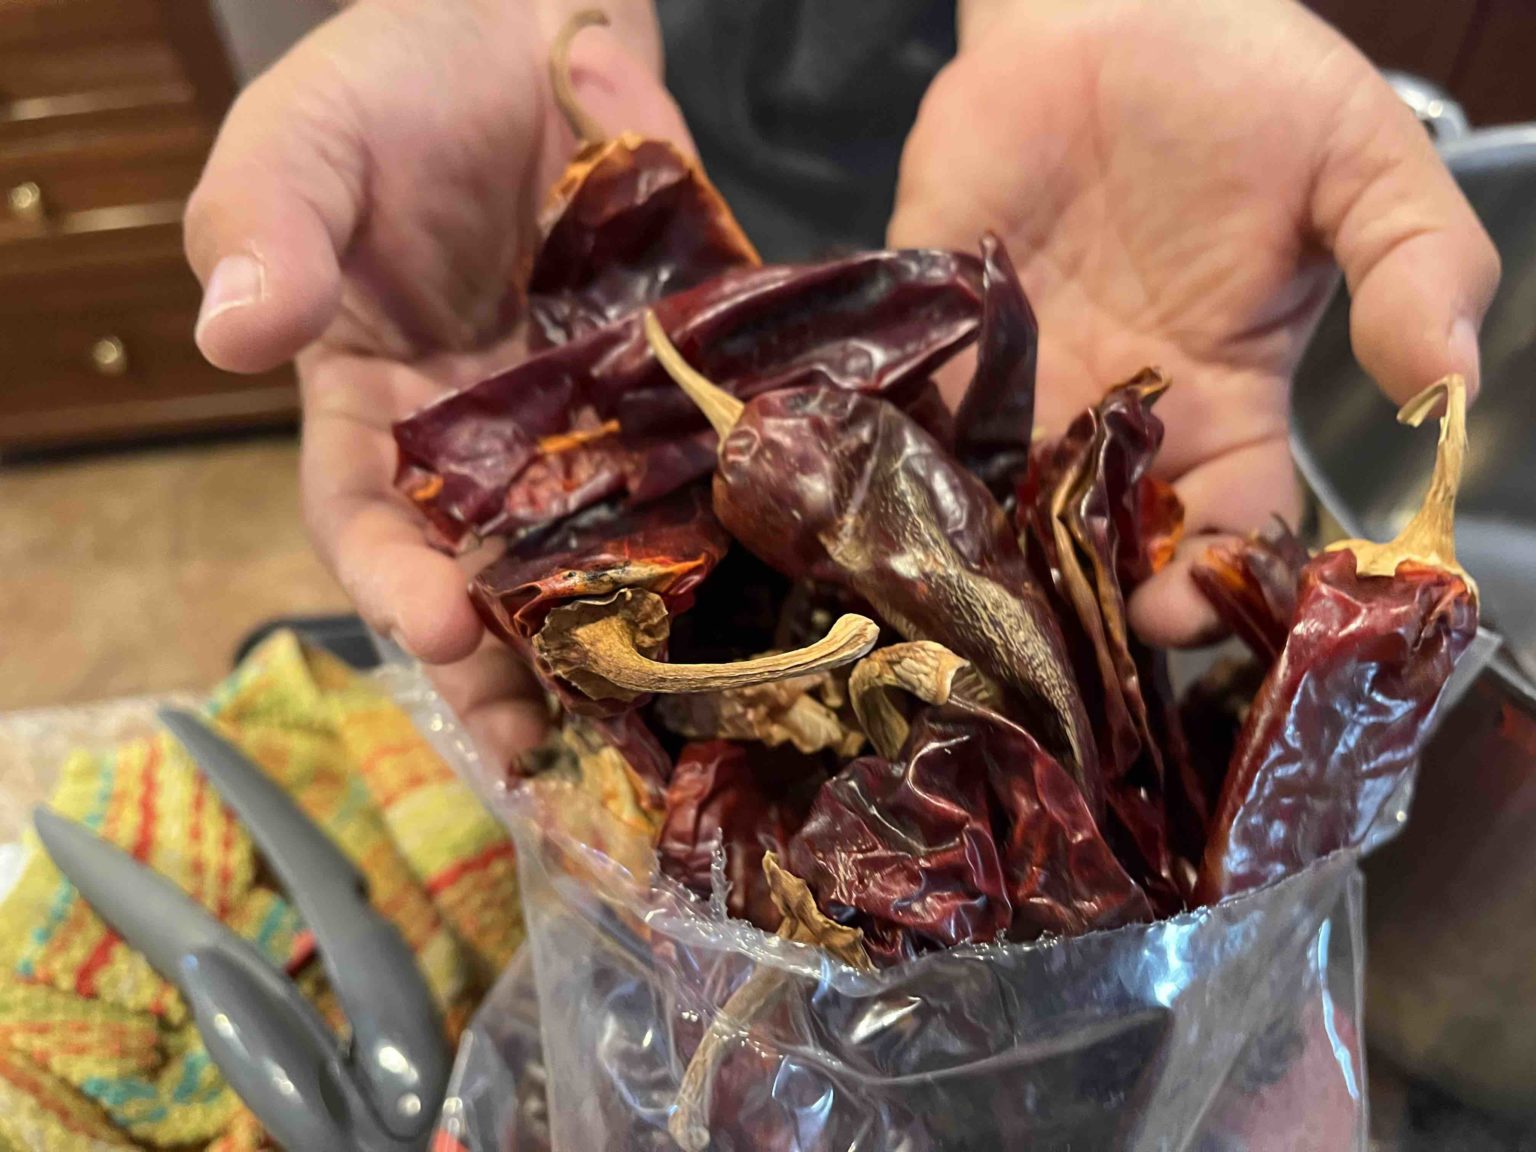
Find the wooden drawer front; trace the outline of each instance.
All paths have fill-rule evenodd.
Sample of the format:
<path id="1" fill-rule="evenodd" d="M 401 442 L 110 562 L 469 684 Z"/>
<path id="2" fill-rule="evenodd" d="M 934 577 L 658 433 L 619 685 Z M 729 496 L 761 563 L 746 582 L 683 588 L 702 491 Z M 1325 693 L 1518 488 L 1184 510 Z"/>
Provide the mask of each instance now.
<path id="1" fill-rule="evenodd" d="M 176 393 L 176 380 L 201 361 L 191 339 L 196 313 L 195 293 L 175 292 L 164 299 L 116 309 L 93 309 L 69 316 L 39 317 L 37 324 L 15 324 L 0 328 L 0 412 L 11 414 L 54 402 L 80 403 L 97 402 L 123 396 L 149 397 Z M 122 344 L 123 356 L 98 363 L 92 357 L 103 354 L 97 343 L 114 339 Z"/>
<path id="2" fill-rule="evenodd" d="M 144 269 L 183 266 L 181 217 L 182 205 L 176 201 L 95 210 L 75 214 L 45 233 L 12 233 L 0 247 L 0 316 L 19 307 L 29 312 L 58 306 L 60 299 L 82 303 L 94 300 L 99 282 L 113 277 L 141 275 Z M 55 291 L 71 291 L 74 295 L 60 298 Z"/>
<path id="3" fill-rule="evenodd" d="M 0 102 L 18 101 L 76 93 L 125 88 L 144 88 L 174 83 L 183 76 L 171 46 L 153 37 L 71 42 L 53 45 L 0 48 Z"/>
<path id="4" fill-rule="evenodd" d="M 239 377 L 217 371 L 202 359 L 191 339 L 197 306 L 196 282 L 149 302 L 64 316 L 38 317 L 32 322 L 10 320 L 0 323 L 0 446 L 44 445 L 215 424 L 267 422 L 291 417 L 297 408 L 296 388 L 288 371 L 260 377 Z"/>
<path id="5" fill-rule="evenodd" d="M 68 226 L 74 214 L 109 207 L 184 200 L 196 182 L 210 144 L 209 134 L 191 108 L 182 108 L 179 116 L 162 118 L 162 123 L 96 134 L 68 133 L 8 143 L 0 139 L 0 187 L 7 195 L 6 216 L 0 224 L 0 239 L 14 232 L 37 233 Z"/>
<path id="6" fill-rule="evenodd" d="M 127 38 L 157 38 L 161 32 L 161 23 L 155 0 L 4 0 L 0 5 L 0 50 L 16 47 L 36 48 L 71 41 L 78 42 L 116 40 Z"/>
<path id="7" fill-rule="evenodd" d="M 152 84 L 147 88 L 117 88 L 102 92 L 86 92 L 0 104 L 0 147 L 61 147 L 61 140 L 95 140 L 98 136 L 143 132 L 182 132 L 188 124 L 202 124 L 206 133 L 214 123 L 192 106 L 192 84 L 179 80 L 169 84 Z"/>

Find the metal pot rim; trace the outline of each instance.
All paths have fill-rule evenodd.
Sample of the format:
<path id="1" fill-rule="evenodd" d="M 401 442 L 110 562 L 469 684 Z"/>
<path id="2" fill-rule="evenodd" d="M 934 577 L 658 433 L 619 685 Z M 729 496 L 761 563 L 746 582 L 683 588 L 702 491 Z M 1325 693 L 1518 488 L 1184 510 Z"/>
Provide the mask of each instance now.
<path id="1" fill-rule="evenodd" d="M 1489 168 L 1536 164 L 1536 122 L 1473 130 L 1468 136 L 1442 143 L 1439 150 L 1447 165 L 1457 174 L 1483 170 Z"/>

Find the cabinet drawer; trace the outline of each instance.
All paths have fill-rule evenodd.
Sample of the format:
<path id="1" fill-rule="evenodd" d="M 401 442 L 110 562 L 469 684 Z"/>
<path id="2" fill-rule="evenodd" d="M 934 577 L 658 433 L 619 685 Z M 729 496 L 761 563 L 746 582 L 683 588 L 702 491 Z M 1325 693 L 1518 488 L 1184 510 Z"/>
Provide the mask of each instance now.
<path id="1" fill-rule="evenodd" d="M 67 223 L 70 216 L 100 208 L 183 200 L 194 186 L 211 142 L 209 132 L 189 106 L 144 125 L 130 125 L 92 133 L 66 132 L 29 140 L 7 141 L 0 137 L 0 189 L 5 190 L 8 222 L 0 227 L 0 238 L 15 232 L 44 232 Z"/>
<path id="2" fill-rule="evenodd" d="M 297 395 L 291 373 L 285 371 L 257 377 L 237 377 L 207 366 L 191 340 L 197 305 L 196 284 L 192 283 L 179 293 L 169 291 L 151 302 L 93 309 L 69 315 L 0 321 L 0 447 L 69 443 L 214 425 L 283 421 L 297 413 Z"/>
<path id="3" fill-rule="evenodd" d="M 57 44 L 0 46 L 0 103 L 104 90 L 153 87 L 171 84 L 182 78 L 182 72 L 171 46 L 151 36 L 61 42 Z"/>
<path id="4" fill-rule="evenodd" d="M 90 138 L 119 132 L 176 131 L 189 118 L 199 116 L 191 105 L 195 94 L 188 82 L 178 82 L 171 84 L 31 99 L 0 104 L 0 144 L 8 147 L 50 141 L 63 135 Z M 211 133 L 217 122 L 202 116 L 201 120 Z"/>
<path id="5" fill-rule="evenodd" d="M 5 0 L 0 7 L 0 50 L 23 47 L 35 48 L 63 42 L 83 42 L 130 38 L 152 38 L 160 35 L 161 23 L 155 0 Z"/>
<path id="6" fill-rule="evenodd" d="M 0 223 L 6 241 L 0 244 L 0 318 L 19 307 L 31 311 L 90 302 L 103 283 L 126 276 L 142 276 L 153 270 L 183 266 L 181 215 L 184 208 L 180 200 L 102 209 L 76 213 L 43 231 Z"/>

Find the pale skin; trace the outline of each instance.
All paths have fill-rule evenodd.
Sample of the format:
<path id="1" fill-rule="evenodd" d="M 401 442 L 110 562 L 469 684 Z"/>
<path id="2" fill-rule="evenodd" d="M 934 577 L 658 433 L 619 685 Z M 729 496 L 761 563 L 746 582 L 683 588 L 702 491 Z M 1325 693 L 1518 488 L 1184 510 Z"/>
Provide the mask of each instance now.
<path id="1" fill-rule="evenodd" d="M 906 150 L 890 242 L 970 248 L 987 227 L 1003 235 L 1042 322 L 1040 426 L 1050 432 L 1113 384 L 1154 362 L 1176 380 L 1160 407 L 1169 431 L 1160 466 L 1180 491 L 1196 533 L 1247 531 L 1298 501 L 1286 446 L 1289 379 L 1339 266 L 1350 288 L 1355 352 L 1393 398 L 1404 401 L 1449 371 L 1477 378 L 1476 331 L 1498 280 L 1497 255 L 1418 124 L 1353 47 L 1291 0 L 971 0 L 960 5 L 960 52 L 928 94 Z M 426 548 L 418 520 L 390 487 L 395 454 L 388 426 L 446 389 L 471 383 L 518 356 L 507 289 L 540 202 L 574 147 L 548 93 L 544 45 L 582 0 L 358 0 L 252 85 L 231 112 L 187 213 L 187 253 L 207 292 L 196 339 L 211 361 L 235 371 L 263 370 L 297 355 L 304 400 L 303 488 L 306 519 L 318 549 L 367 620 L 423 659 L 487 751 L 512 756 L 541 736 L 545 713 L 526 671 L 484 634 L 464 591 L 466 565 Z M 607 3 L 614 27 L 581 33 L 572 56 L 577 93 L 602 125 L 689 142 L 681 117 L 660 83 L 660 45 L 648 3 Z M 1150 640 L 1185 644 L 1209 635 L 1212 621 L 1186 577 L 1193 540 L 1173 566 L 1137 594 L 1132 620 Z"/>

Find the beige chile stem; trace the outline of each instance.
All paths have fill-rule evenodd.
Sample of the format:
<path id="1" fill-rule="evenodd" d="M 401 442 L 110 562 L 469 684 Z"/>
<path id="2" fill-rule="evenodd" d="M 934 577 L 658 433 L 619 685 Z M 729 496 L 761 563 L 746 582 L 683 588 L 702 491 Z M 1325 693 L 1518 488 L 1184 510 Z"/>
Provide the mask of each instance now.
<path id="1" fill-rule="evenodd" d="M 1452 375 L 1430 387 L 1403 406 L 1398 415 L 1399 422 L 1418 427 L 1443 398 L 1444 402 L 1436 460 L 1429 488 L 1419 509 L 1393 541 L 1383 544 L 1358 540 L 1343 540 L 1330 546 L 1329 551 L 1348 549 L 1355 554 L 1359 574 L 1391 577 L 1402 562 L 1411 562 L 1454 573 L 1465 581 L 1475 600 L 1478 594 L 1476 584 L 1460 565 L 1455 556 L 1454 520 L 1455 504 L 1461 482 L 1467 449 L 1466 419 L 1467 391 L 1463 376 Z"/>
<path id="2" fill-rule="evenodd" d="M 789 982 L 789 975 L 780 969 L 760 965 L 722 1007 L 699 1044 L 685 1072 L 668 1127 L 673 1138 L 685 1152 L 705 1152 L 711 1140 L 707 1119 L 710 1084 L 730 1038 L 745 1032 Z M 843 963 L 863 971 L 873 970 L 859 931 L 833 922 L 819 911 L 806 883 L 780 865 L 776 853 L 766 852 L 762 866 L 774 901 L 784 918 L 776 934 L 783 939 L 818 946 Z"/>
<path id="3" fill-rule="evenodd" d="M 879 628 L 872 620 L 851 613 L 840 617 L 822 639 L 801 649 L 730 663 L 674 664 L 650 658 L 665 644 L 667 615 L 660 597 L 640 589 L 624 589 L 606 601 L 578 601 L 552 611 L 536 637 L 535 648 L 552 671 L 595 699 L 630 699 L 648 693 L 699 693 L 741 688 L 820 672 L 855 661 L 874 648 Z"/>
<path id="4" fill-rule="evenodd" d="M 707 379 L 687 362 L 672 343 L 653 312 L 647 311 L 644 317 L 644 330 L 651 350 L 668 374 L 700 409 L 722 440 L 741 418 L 745 405 L 741 401 Z"/>
<path id="5" fill-rule="evenodd" d="M 606 134 L 593 116 L 583 107 L 575 93 L 571 80 L 569 58 L 572 42 L 582 30 L 592 27 L 607 27 L 610 22 L 605 12 L 595 9 L 586 9 L 573 14 L 562 27 L 552 43 L 550 51 L 550 78 L 555 102 L 572 130 L 584 145 L 598 144 L 606 139 Z"/>
<path id="6" fill-rule="evenodd" d="M 570 637 L 586 658 L 585 666 L 618 687 L 634 693 L 691 693 L 720 691 L 806 675 L 850 663 L 871 650 L 878 636 L 878 627 L 869 619 L 852 614 L 841 617 L 822 640 L 799 650 L 731 663 L 675 664 L 649 659 L 635 649 L 627 623 L 617 617 L 608 617 L 574 629 Z"/>

